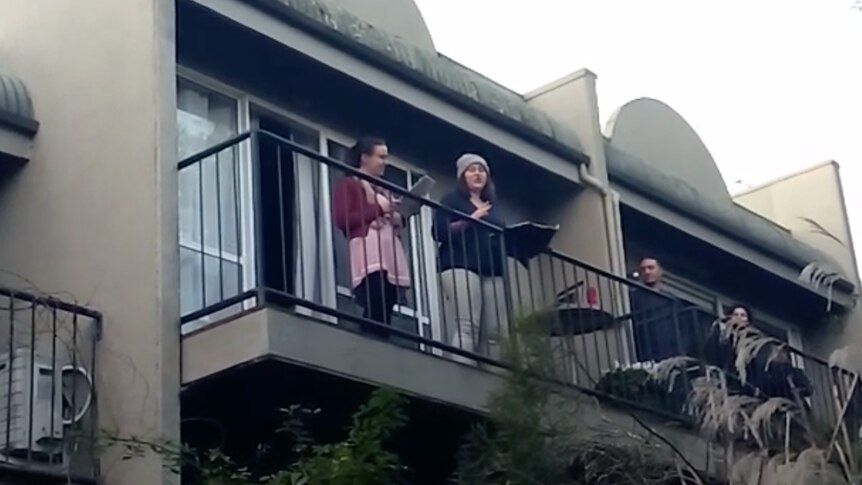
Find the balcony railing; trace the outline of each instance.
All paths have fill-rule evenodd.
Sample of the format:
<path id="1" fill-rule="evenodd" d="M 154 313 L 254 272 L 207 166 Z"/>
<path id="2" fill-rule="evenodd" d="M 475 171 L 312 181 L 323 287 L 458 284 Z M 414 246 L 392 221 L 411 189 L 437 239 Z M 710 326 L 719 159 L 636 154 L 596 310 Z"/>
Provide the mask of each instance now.
<path id="1" fill-rule="evenodd" d="M 96 343 L 100 336 L 102 318 L 99 313 L 52 297 L 35 295 L 22 291 L 0 288 L 0 472 L 8 475 L 23 473 L 41 476 L 43 480 L 53 478 L 62 483 L 76 483 L 94 481 L 97 476 L 96 445 L 97 433 L 95 374 L 96 370 Z"/>
<path id="2" fill-rule="evenodd" d="M 511 323 L 526 315 L 535 315 L 546 329 L 554 362 L 554 379 L 625 404 L 679 419 L 693 379 L 718 363 L 710 348 L 716 315 L 550 249 L 526 256 L 524 239 L 514 240 L 507 230 L 409 192 L 421 174 L 390 166 L 383 180 L 366 175 L 343 162 L 267 131 L 253 131 L 233 138 L 180 162 L 180 181 L 183 325 L 197 326 L 254 307 L 275 306 L 307 316 L 320 322 L 389 339 L 394 344 L 470 364 L 502 366 L 498 343 L 506 338 Z M 791 349 L 791 365 L 809 377 L 812 390 L 806 401 L 822 422 L 836 422 L 835 395 L 841 392 L 836 374 L 824 363 Z M 347 199 L 333 195 L 344 178 L 367 182 L 374 190 L 361 195 L 418 207 L 410 217 L 386 216 L 379 212 L 349 216 L 350 207 L 336 207 Z M 657 362 L 678 355 L 697 360 L 673 379 L 673 386 L 650 379 Z M 404 258 L 388 261 L 388 277 L 363 286 L 363 269 L 384 259 L 382 253 L 396 253 L 396 246 L 404 249 Z M 387 223 L 395 236 L 368 242 L 365 232 L 370 220 L 381 233 Z M 383 300 L 394 303 L 389 321 L 366 309 Z M 784 387 L 767 391 L 777 396 Z M 348 202 L 363 207 L 362 199 Z"/>

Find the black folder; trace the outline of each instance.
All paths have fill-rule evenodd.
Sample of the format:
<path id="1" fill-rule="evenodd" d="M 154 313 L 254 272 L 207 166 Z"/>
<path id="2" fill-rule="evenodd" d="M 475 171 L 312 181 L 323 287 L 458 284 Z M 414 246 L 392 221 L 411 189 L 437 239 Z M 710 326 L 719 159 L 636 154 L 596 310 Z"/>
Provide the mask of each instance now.
<path id="1" fill-rule="evenodd" d="M 506 227 L 504 234 L 507 254 L 525 265 L 529 262 L 528 261 L 542 252 L 550 245 L 551 240 L 559 229 L 559 225 L 549 226 L 528 221 Z"/>

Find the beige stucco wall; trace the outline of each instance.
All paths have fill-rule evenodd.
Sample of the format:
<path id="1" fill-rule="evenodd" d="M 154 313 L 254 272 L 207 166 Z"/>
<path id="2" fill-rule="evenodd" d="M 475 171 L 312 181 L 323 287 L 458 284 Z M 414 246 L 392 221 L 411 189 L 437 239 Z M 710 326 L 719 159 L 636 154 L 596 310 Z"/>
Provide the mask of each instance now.
<path id="1" fill-rule="evenodd" d="M 104 338 L 99 345 L 97 379 L 101 427 L 121 434 L 176 439 L 179 433 L 179 379 L 178 280 L 176 220 L 174 10 L 174 3 L 160 0 L 58 0 L 52 1 L 4 0 L 0 24 L 0 64 L 24 80 L 33 95 L 40 126 L 32 161 L 0 190 L 0 284 L 34 286 L 46 292 L 61 292 L 64 296 L 104 312 Z M 103 483 L 128 485 L 167 483 L 175 480 L 155 457 L 123 461 L 109 452 L 102 457 Z"/>
<path id="2" fill-rule="evenodd" d="M 590 161 L 589 173 L 604 185 L 608 184 L 607 166 L 604 149 L 604 139 L 600 128 L 595 74 L 588 70 L 582 69 L 524 95 L 527 102 L 546 113 L 550 117 L 574 132 Z M 554 249 L 604 269 L 613 270 L 612 253 L 622 246 L 616 241 L 610 241 L 605 226 L 608 216 L 614 225 L 614 216 L 608 213 L 603 196 L 599 191 L 586 185 L 584 190 L 573 194 L 567 202 L 553 209 L 548 219 L 560 222 L 561 228 L 551 245 Z M 617 228 L 617 234 L 621 234 L 621 230 Z"/>
<path id="3" fill-rule="evenodd" d="M 734 200 L 741 205 L 787 228 L 794 237 L 827 254 L 840 265 L 842 272 L 858 285 L 858 271 L 842 188 L 839 167 L 836 162 L 827 162 L 734 196 Z M 862 312 L 856 308 L 827 328 L 807 337 L 806 345 L 825 357 L 835 348 L 853 343 L 862 345 Z M 826 236 L 817 227 L 806 219 L 814 221 L 836 238 Z"/>
<path id="4" fill-rule="evenodd" d="M 794 237 L 828 254 L 840 264 L 843 271 L 855 279 L 857 271 L 848 219 L 841 184 L 839 168 L 836 162 L 828 162 L 802 172 L 745 192 L 734 197 L 736 202 L 753 211 L 776 222 L 791 231 Z M 815 221 L 832 234 L 837 237 L 837 241 L 818 232 L 815 226 L 805 220 L 805 218 Z"/>

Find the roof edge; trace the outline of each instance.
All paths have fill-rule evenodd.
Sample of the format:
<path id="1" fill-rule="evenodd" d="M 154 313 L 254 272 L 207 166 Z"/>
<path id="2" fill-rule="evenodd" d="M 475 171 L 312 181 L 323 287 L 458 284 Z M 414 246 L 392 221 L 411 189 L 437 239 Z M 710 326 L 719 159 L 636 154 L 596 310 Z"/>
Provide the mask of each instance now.
<path id="1" fill-rule="evenodd" d="M 737 231 L 734 227 L 740 224 L 728 224 L 720 212 L 709 214 L 691 207 L 687 207 L 671 195 L 657 190 L 641 178 L 637 178 L 640 184 L 628 179 L 626 175 L 621 176 L 616 170 L 609 170 L 609 177 L 615 182 L 659 204 L 682 214 L 699 223 L 724 235 L 739 239 L 742 243 L 774 259 L 780 263 L 791 266 L 797 271 L 806 265 L 812 263 L 828 264 L 839 268 L 826 254 L 794 238 L 790 234 L 785 234 L 786 238 L 791 239 L 800 251 L 810 253 L 810 258 L 803 255 L 785 254 L 754 235 L 744 234 L 745 231 Z M 842 273 L 840 279 L 836 282 L 835 287 L 847 294 L 852 294 L 857 286 Z M 769 224 L 776 232 L 786 232 L 781 227 L 759 217 L 764 224 Z M 630 158 L 640 159 L 615 147 L 613 151 L 621 152 Z M 661 173 L 660 177 L 673 178 Z M 740 210 L 740 206 L 736 205 L 733 209 Z M 683 184 L 679 179 L 673 179 Z M 638 173 L 631 176 L 638 177 Z"/>
<path id="2" fill-rule="evenodd" d="M 385 37 L 389 54 L 368 45 L 336 29 L 333 21 L 325 23 L 330 14 L 324 6 L 308 0 L 312 6 L 319 10 L 323 21 L 298 9 L 294 4 L 297 0 L 241 0 L 295 25 L 372 65 L 381 68 L 438 96 L 452 104 L 500 126 L 527 141 L 550 152 L 576 163 L 589 163 L 591 159 L 574 144 L 555 138 L 555 134 L 560 134 L 565 138 L 575 138 L 566 128 L 554 122 L 543 112 L 527 104 L 521 95 L 510 91 L 511 95 L 517 96 L 523 105 L 519 107 L 528 111 L 524 115 L 540 118 L 539 122 L 548 126 L 549 134 L 530 126 L 526 123 L 470 96 L 464 92 L 445 85 L 395 57 L 395 52 L 410 52 L 427 68 L 433 71 L 459 68 L 477 79 L 470 79 L 465 75 L 458 76 L 457 82 L 474 91 L 480 91 L 476 81 L 500 86 L 495 82 L 440 55 L 432 56 L 388 35 L 380 29 L 375 29 L 379 37 Z M 341 12 L 357 22 L 364 22 L 348 13 Z M 499 93 L 488 93 L 493 97 Z"/>
<path id="3" fill-rule="evenodd" d="M 0 126 L 5 127 L 29 137 L 33 137 L 38 131 L 40 125 L 39 122 L 34 119 L 21 116 L 0 110 Z"/>
<path id="4" fill-rule="evenodd" d="M 839 166 L 838 162 L 834 160 L 828 160 L 785 174 L 779 176 L 732 194 L 731 197 L 735 198 L 744 196 L 771 186 L 776 184 L 814 171 L 831 165 Z"/>

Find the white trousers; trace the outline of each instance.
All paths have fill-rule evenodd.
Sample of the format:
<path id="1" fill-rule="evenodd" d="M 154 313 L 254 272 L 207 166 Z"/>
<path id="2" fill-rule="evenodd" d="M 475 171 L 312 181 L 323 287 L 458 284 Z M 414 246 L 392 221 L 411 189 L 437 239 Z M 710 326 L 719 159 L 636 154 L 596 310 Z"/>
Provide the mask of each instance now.
<path id="1" fill-rule="evenodd" d="M 478 353 L 497 359 L 501 357 L 500 346 L 503 340 L 508 334 L 509 327 L 506 295 L 503 277 L 484 277 L 465 269 L 450 269 L 441 273 L 441 285 L 443 290 L 445 323 L 447 342 L 451 345 L 466 351 Z M 454 360 L 465 361 L 470 360 L 456 355 Z"/>

